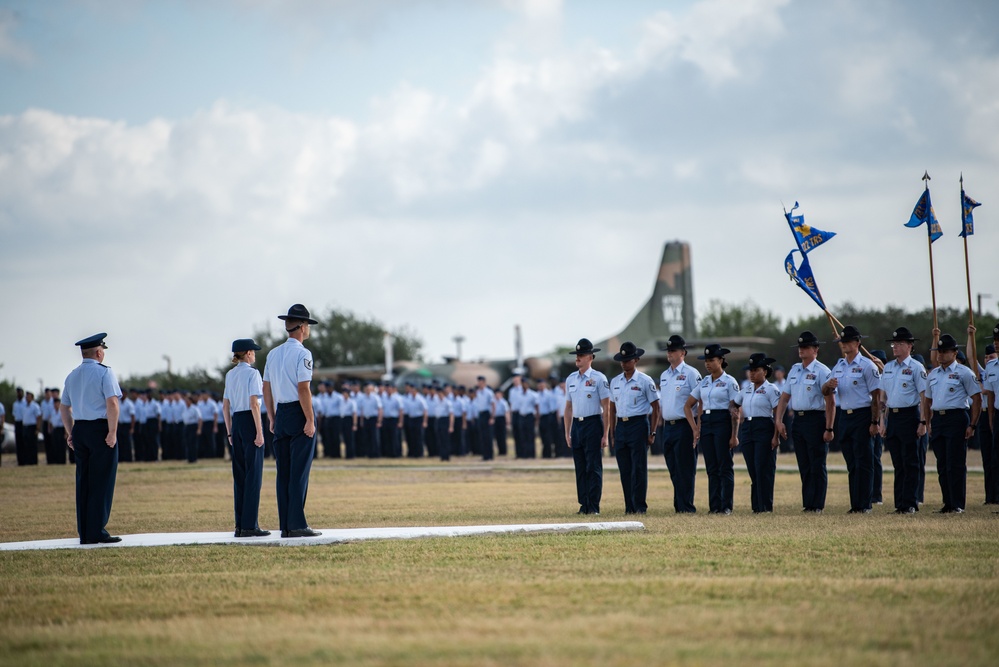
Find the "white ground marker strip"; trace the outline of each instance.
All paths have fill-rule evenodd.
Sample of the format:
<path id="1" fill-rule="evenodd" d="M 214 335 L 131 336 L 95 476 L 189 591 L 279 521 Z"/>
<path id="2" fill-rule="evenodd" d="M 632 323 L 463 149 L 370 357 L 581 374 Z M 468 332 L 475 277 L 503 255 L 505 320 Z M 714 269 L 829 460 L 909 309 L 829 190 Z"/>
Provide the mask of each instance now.
<path id="1" fill-rule="evenodd" d="M 123 541 L 111 544 L 81 545 L 78 538 L 73 538 L 0 543 L 0 551 L 17 551 L 55 549 L 92 549 L 209 544 L 262 545 L 269 546 L 301 546 L 331 544 L 368 540 L 397 539 L 408 539 L 428 537 L 455 537 L 473 535 L 516 533 L 554 533 L 584 531 L 644 531 L 644 524 L 635 521 L 613 522 L 463 526 L 364 528 L 356 529 L 317 529 L 322 532 L 322 536 L 303 538 L 281 538 L 276 530 L 268 537 L 236 538 L 232 532 L 163 533 L 121 535 Z"/>

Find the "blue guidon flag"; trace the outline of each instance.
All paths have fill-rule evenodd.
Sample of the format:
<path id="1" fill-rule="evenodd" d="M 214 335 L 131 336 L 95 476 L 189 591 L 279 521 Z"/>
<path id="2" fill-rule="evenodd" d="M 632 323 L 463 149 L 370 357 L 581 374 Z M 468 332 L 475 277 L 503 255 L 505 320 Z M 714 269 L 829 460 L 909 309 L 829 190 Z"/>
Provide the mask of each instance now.
<path id="1" fill-rule="evenodd" d="M 962 212 L 962 231 L 960 236 L 965 238 L 974 234 L 974 229 L 973 212 L 975 208 L 981 205 L 980 203 L 971 198 L 966 195 L 962 186 L 961 192 Z"/>
<path id="2" fill-rule="evenodd" d="M 936 217 L 933 209 L 929 190 L 926 189 L 917 201 L 909 220 L 904 226 L 911 228 L 916 228 L 924 224 L 927 224 L 927 230 L 931 243 L 934 242 L 943 235 L 940 225 Z"/>
<path id="3" fill-rule="evenodd" d="M 810 226 L 805 223 L 803 215 L 793 215 L 794 211 L 799 208 L 799 203 L 796 201 L 790 212 L 785 212 L 785 216 L 788 222 L 795 239 L 797 245 L 802 254 L 804 255 L 834 237 L 836 234 L 832 232 L 826 232 Z"/>
<path id="4" fill-rule="evenodd" d="M 824 301 L 819 291 L 807 257 L 802 253 L 801 263 L 796 269 L 793 255 L 800 250 L 792 250 L 785 259 L 785 270 L 793 282 L 797 285 L 824 311 L 827 310 Z"/>

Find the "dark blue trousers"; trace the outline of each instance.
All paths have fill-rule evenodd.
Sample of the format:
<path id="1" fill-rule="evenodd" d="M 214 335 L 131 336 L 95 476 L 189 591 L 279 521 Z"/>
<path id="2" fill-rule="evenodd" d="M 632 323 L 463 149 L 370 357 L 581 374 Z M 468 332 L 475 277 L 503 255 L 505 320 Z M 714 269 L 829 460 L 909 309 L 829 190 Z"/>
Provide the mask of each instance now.
<path id="1" fill-rule="evenodd" d="M 824 510 L 828 484 L 827 462 L 828 444 L 823 439 L 825 428 L 825 410 L 811 410 L 809 411 L 795 411 L 790 430 L 791 439 L 797 462 L 802 485 L 802 508 L 808 510 Z"/>
<path id="2" fill-rule="evenodd" d="M 407 447 L 407 456 L 413 458 L 418 458 L 424 456 L 424 441 L 423 416 L 406 416 L 404 419 L 404 428 Z"/>
<path id="3" fill-rule="evenodd" d="M 556 443 L 557 415 L 554 411 L 550 413 L 541 414 L 539 422 L 539 433 L 542 444 L 542 458 L 554 458 L 556 455 Z"/>
<path id="4" fill-rule="evenodd" d="M 309 437 L 304 434 L 305 416 L 300 403 L 296 402 L 277 404 L 273 445 L 275 458 L 277 502 L 280 528 L 282 532 L 307 528 L 308 524 L 304 512 L 311 468 L 316 445 L 316 436 Z"/>
<path id="5" fill-rule="evenodd" d="M 743 422 L 740 428 L 739 439 L 751 481 L 751 504 L 754 513 L 772 512 L 777 452 L 772 446 L 772 440 L 774 433 L 774 422 L 772 418 L 755 417 Z"/>
<path id="6" fill-rule="evenodd" d="M 519 419 L 521 448 L 520 451 L 520 458 L 532 458 L 537 458 L 535 418 L 533 413 L 529 414 L 521 414 Z"/>
<path id="7" fill-rule="evenodd" d="M 364 417 L 362 425 L 363 431 L 364 452 L 361 452 L 359 447 L 358 455 L 370 458 L 381 458 L 381 445 L 380 430 L 377 424 L 378 420 L 377 416 Z"/>
<path id="8" fill-rule="evenodd" d="M 380 433 L 382 456 L 388 458 L 398 458 L 401 454 L 401 440 L 399 439 L 398 416 L 393 417 L 387 416 L 383 420 L 382 427 Z"/>
<path id="9" fill-rule="evenodd" d="M 201 449 L 200 444 L 200 438 L 197 432 L 198 427 L 197 424 L 183 424 L 183 440 L 188 463 L 196 463 Z"/>
<path id="10" fill-rule="evenodd" d="M 95 543 L 109 535 L 105 528 L 108 522 L 112 505 L 118 459 L 118 447 L 108 447 L 105 441 L 109 430 L 107 419 L 95 420 L 75 420 L 72 431 L 72 437 L 76 455 L 76 502 L 78 533 L 82 543 Z"/>
<path id="11" fill-rule="evenodd" d="M 479 447 L 484 461 L 494 459 L 494 448 L 492 428 L 490 423 L 491 414 L 487 411 L 483 411 L 478 414 L 477 423 L 479 438 Z"/>
<path id="12" fill-rule="evenodd" d="M 356 449 L 357 433 L 353 427 L 354 419 L 352 415 L 341 418 L 341 433 L 344 444 L 344 458 L 349 459 L 354 459 L 356 455 Z"/>
<path id="13" fill-rule="evenodd" d="M 933 410 L 930 443 L 935 456 L 944 509 L 965 509 L 966 499 L 967 453 L 967 442 L 964 435 L 970 422 L 967 410 L 956 409 L 942 411 Z"/>
<path id="14" fill-rule="evenodd" d="M 449 461 L 451 450 L 451 433 L 449 433 L 449 423 L 450 421 L 448 417 L 438 417 L 435 424 L 436 432 L 437 451 L 441 461 Z"/>
<path id="15" fill-rule="evenodd" d="M 662 427 L 663 435 L 663 450 L 674 492 L 674 510 L 679 513 L 696 513 L 694 500 L 697 459 L 697 451 L 694 446 L 693 433 L 686 419 L 665 420 Z"/>
<path id="16" fill-rule="evenodd" d="M 599 513 L 602 494 L 602 461 L 601 442 L 603 430 L 602 418 L 599 414 L 581 419 L 573 418 L 570 436 L 574 462 L 577 496 L 581 510 L 587 514 Z M 533 431 L 533 419 L 525 416 L 524 419 L 530 421 Z"/>
<path id="17" fill-rule="evenodd" d="M 117 430 L 117 447 L 119 450 L 119 462 L 131 462 L 133 459 L 131 427 L 131 423 L 120 423 Z"/>
<path id="18" fill-rule="evenodd" d="M 902 510 L 918 508 L 917 487 L 919 480 L 919 449 L 917 432 L 919 424 L 919 408 L 915 406 L 906 408 L 888 408 L 886 431 L 884 442 L 889 452 L 894 470 L 894 505 L 896 509 Z"/>
<path id="19" fill-rule="evenodd" d="M 503 457 L 507 456 L 507 419 L 506 415 L 494 417 L 493 431 L 498 455 Z M 564 432 L 563 439 L 564 441 Z"/>
<path id="20" fill-rule="evenodd" d="M 715 513 L 733 509 L 734 481 L 733 452 L 729 445 L 732 433 L 731 415 L 726 409 L 700 415 L 701 425 L 699 446 L 704 458 L 708 480 L 709 510 Z"/>
<path id="21" fill-rule="evenodd" d="M 999 481 L 996 476 L 996 472 L 999 466 L 995 444 L 995 436 L 990 428 L 987 411 L 983 403 L 982 415 L 979 420 L 977 432 L 980 438 L 984 472 L 985 500 L 987 504 L 999 504 Z"/>
<path id="22" fill-rule="evenodd" d="M 251 411 L 247 410 L 233 413 L 232 418 L 232 465 L 234 485 L 235 528 L 244 530 L 259 529 L 258 516 L 263 464 L 263 447 L 254 445 L 256 430 Z"/>
<path id="23" fill-rule="evenodd" d="M 870 434 L 871 418 L 871 409 L 866 407 L 851 410 L 837 409 L 837 427 L 838 439 L 847 467 L 849 482 L 849 490 L 851 510 L 861 511 L 872 508 L 873 477 L 873 460 L 874 454 L 873 439 Z"/>
<path id="24" fill-rule="evenodd" d="M 323 418 L 323 440 L 324 456 L 330 458 L 341 458 L 341 445 L 342 417 L 338 416 L 327 416 Z"/>
<path id="25" fill-rule="evenodd" d="M 615 455 L 617 460 L 625 503 L 625 512 L 630 513 L 643 512 L 647 511 L 648 464 L 647 448 L 650 429 L 648 417 L 632 417 L 625 421 L 618 418 L 614 432 Z"/>
<path id="26" fill-rule="evenodd" d="M 428 416 L 427 422 L 427 426 L 424 430 L 424 439 L 427 450 L 427 457 L 438 457 L 437 430 L 438 417 Z"/>
<path id="27" fill-rule="evenodd" d="M 872 464 L 872 502 L 883 502 L 883 472 L 882 457 L 884 449 L 884 441 L 879 433 L 872 438 L 873 451 Z"/>

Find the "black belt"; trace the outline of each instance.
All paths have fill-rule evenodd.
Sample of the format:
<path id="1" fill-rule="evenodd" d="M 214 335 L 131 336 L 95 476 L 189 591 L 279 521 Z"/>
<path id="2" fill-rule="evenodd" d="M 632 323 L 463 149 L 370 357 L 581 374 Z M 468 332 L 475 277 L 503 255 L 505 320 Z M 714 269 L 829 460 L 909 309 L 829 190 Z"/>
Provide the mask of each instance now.
<path id="1" fill-rule="evenodd" d="M 912 411 L 918 410 L 918 406 L 907 406 L 909 407 L 889 408 L 891 413 L 906 413 Z"/>
<path id="2" fill-rule="evenodd" d="M 870 411 L 870 406 L 866 406 L 864 407 L 852 409 L 837 408 L 845 414 L 850 415 L 855 413 L 859 413 L 864 410 Z"/>
<path id="3" fill-rule="evenodd" d="M 769 416 L 757 416 L 753 417 L 751 416 L 745 418 L 744 421 L 749 422 L 749 421 L 766 419 L 767 420 L 773 421 L 773 417 Z"/>
<path id="4" fill-rule="evenodd" d="M 958 411 L 967 413 L 967 409 L 963 408 L 948 408 L 950 409 L 938 410 L 933 410 L 934 413 L 942 416 L 947 414 L 949 412 L 958 412 Z"/>
<path id="5" fill-rule="evenodd" d="M 664 419 L 664 422 L 669 425 L 674 425 L 687 423 L 686 418 L 678 418 L 676 419 Z"/>
<path id="6" fill-rule="evenodd" d="M 798 416 L 806 416 L 811 414 L 816 415 L 820 414 L 824 414 L 824 410 L 820 410 L 809 410 L 793 411 L 794 414 Z"/>
<path id="7" fill-rule="evenodd" d="M 91 423 L 107 423 L 108 420 L 105 417 L 100 419 L 90 420 L 86 420 L 78 419 L 74 420 L 74 423 L 82 423 L 86 424 Z"/>
<path id="8" fill-rule="evenodd" d="M 648 415 L 635 415 L 637 416 L 623 417 L 618 417 L 617 420 L 619 422 L 625 422 L 641 420 L 646 420 L 647 422 Z"/>
<path id="9" fill-rule="evenodd" d="M 600 418 L 601 415 L 597 414 L 596 415 L 592 415 L 584 417 L 573 417 L 574 421 L 582 422 Z"/>

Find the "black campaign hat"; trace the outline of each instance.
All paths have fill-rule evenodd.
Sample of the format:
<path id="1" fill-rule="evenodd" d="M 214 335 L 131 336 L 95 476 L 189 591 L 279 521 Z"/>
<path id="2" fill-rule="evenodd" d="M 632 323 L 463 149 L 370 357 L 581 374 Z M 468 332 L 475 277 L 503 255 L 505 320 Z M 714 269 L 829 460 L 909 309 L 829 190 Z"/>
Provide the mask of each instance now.
<path id="1" fill-rule="evenodd" d="M 819 341 L 814 333 L 806 330 L 800 334 L 795 345 L 790 347 L 817 347 L 824 342 L 823 341 Z"/>
<path id="2" fill-rule="evenodd" d="M 278 316 L 279 319 L 284 320 L 302 320 L 307 322 L 311 325 L 318 324 L 317 320 L 311 318 L 309 310 L 303 304 L 294 304 L 289 309 L 287 315 Z"/>
<path id="3" fill-rule="evenodd" d="M 909 342 L 911 343 L 917 340 L 906 327 L 898 327 L 891 335 L 892 337 L 885 342 Z"/>
<path id="4" fill-rule="evenodd" d="M 767 357 L 765 353 L 753 353 L 750 357 L 748 365 L 749 370 L 763 368 L 770 370 L 772 366 L 777 360 L 773 358 Z"/>
<path id="5" fill-rule="evenodd" d="M 638 348 L 631 341 L 625 341 L 620 348 L 620 352 L 614 355 L 613 360 L 619 362 L 640 358 L 645 353 L 645 349 Z"/>
<path id="6" fill-rule="evenodd" d="M 937 347 L 930 349 L 934 351 L 948 351 L 957 350 L 962 345 L 958 345 L 954 337 L 949 334 L 942 334 L 940 337 Z"/>
<path id="7" fill-rule="evenodd" d="M 846 325 L 840 335 L 836 340 L 836 342 L 846 342 L 859 341 L 867 336 L 862 335 L 856 327 L 852 325 Z"/>
<path id="8" fill-rule="evenodd" d="M 594 348 L 590 340 L 584 338 L 580 338 L 574 350 L 571 354 L 580 355 L 594 354 L 596 352 L 600 351 L 600 348 Z"/>
<path id="9" fill-rule="evenodd" d="M 232 352 L 235 353 L 260 350 L 263 349 L 251 338 L 249 339 L 238 339 L 233 341 L 232 346 Z"/>
<path id="10" fill-rule="evenodd" d="M 99 347 L 106 349 L 108 348 L 104 341 L 108 333 L 101 332 L 93 335 L 76 342 L 75 345 L 80 347 L 81 350 Z"/>
<path id="11" fill-rule="evenodd" d="M 670 336 L 666 343 L 666 350 L 669 351 L 680 349 L 686 349 L 686 342 L 682 336 L 674 334 Z"/>
<path id="12" fill-rule="evenodd" d="M 704 351 L 704 355 L 697 356 L 699 360 L 704 360 L 712 358 L 719 358 L 723 357 L 731 352 L 731 350 L 724 348 L 719 344 L 714 343 L 707 346 Z"/>

